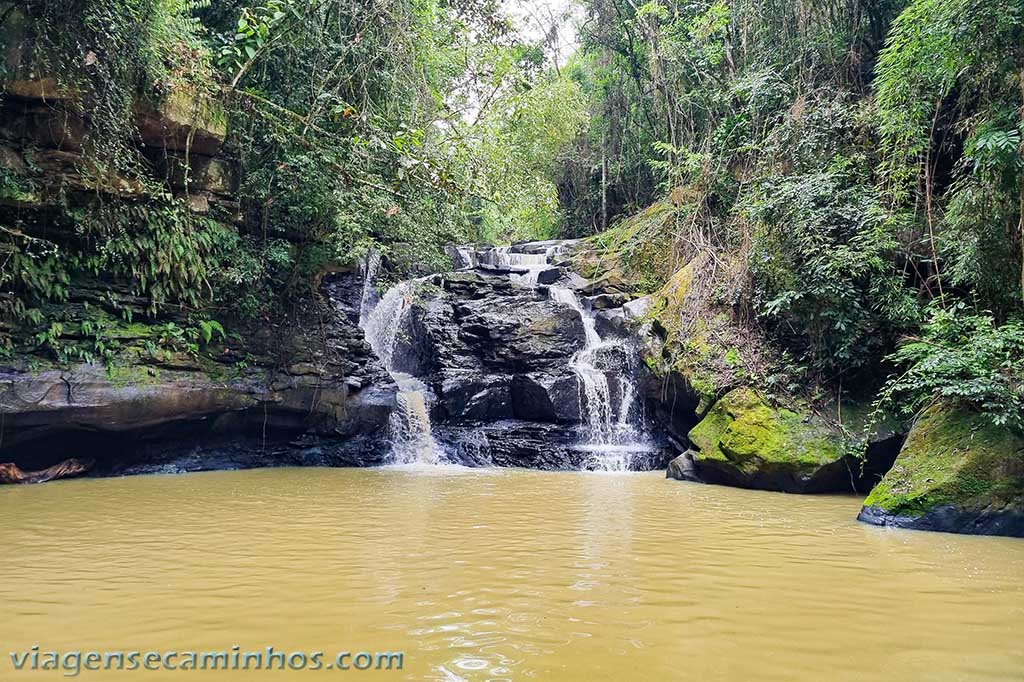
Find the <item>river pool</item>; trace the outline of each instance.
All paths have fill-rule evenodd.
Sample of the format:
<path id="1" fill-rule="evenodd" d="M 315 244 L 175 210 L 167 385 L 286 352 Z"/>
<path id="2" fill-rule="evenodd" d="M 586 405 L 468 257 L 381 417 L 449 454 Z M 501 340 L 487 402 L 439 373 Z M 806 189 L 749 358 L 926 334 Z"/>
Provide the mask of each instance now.
<path id="1" fill-rule="evenodd" d="M 651 681 L 1024 680 L 1024 541 L 882 529 L 855 522 L 860 500 L 851 496 L 795 496 L 668 481 L 660 474 L 549 473 L 517 470 L 468 470 L 451 466 L 373 469 L 281 469 L 67 481 L 0 488 L 0 644 L 0 679 L 59 679 L 61 672 L 16 672 L 8 651 L 192 651 L 325 651 L 319 671 L 83 671 L 78 680 L 438 680 Z M 402 670 L 327 670 L 340 652 L 403 652 Z"/>

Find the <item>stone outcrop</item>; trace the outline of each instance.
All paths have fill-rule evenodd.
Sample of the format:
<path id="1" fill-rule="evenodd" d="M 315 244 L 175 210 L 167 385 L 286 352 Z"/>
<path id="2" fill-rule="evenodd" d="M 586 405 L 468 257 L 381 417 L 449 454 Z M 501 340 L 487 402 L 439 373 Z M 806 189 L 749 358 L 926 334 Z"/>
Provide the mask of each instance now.
<path id="1" fill-rule="evenodd" d="M 29 22 L 23 9 L 14 7 L 6 11 L 0 30 L 0 74 L 0 174 L 8 176 L 0 193 L 0 204 L 20 208 L 42 208 L 67 200 L 66 192 L 100 192 L 122 198 L 143 198 L 147 193 L 142 177 L 124 177 L 107 168 L 100 168 L 84 151 L 93 128 L 88 109 L 82 106 L 83 94 L 65 80 L 69 75 L 49 72 L 52 67 L 37 63 Z M 146 166 L 152 167 L 149 180 L 166 181 L 173 192 L 190 194 L 190 204 L 200 212 L 208 212 L 210 202 L 231 204 L 229 197 L 234 191 L 234 170 L 230 162 L 218 156 L 228 133 L 229 121 L 218 87 L 212 81 L 201 85 L 178 82 L 161 94 L 137 98 L 129 115 L 134 125 L 125 130 L 125 141 L 137 145 L 145 161 L 138 169 L 142 175 Z M 17 187 L 31 187 L 31 192 Z"/>
<path id="2" fill-rule="evenodd" d="M 318 292 L 298 304 L 287 320 L 223 320 L 232 338 L 201 338 L 195 321 L 167 306 L 156 318 L 132 283 L 74 271 L 56 301 L 40 303 L 44 319 L 63 322 L 54 344 L 92 350 L 86 327 L 102 328 L 102 343 L 114 351 L 104 365 L 74 354 L 55 362 L 53 353 L 37 350 L 30 325 L 16 329 L 0 318 L 0 331 L 21 334 L 10 357 L 0 363 L 0 462 L 9 462 L 18 471 L 43 470 L 68 457 L 93 460 L 88 476 L 297 464 L 360 465 L 383 463 L 389 448 L 387 427 L 396 389 L 367 344 L 358 325 L 362 276 L 347 270 L 317 280 Z M 217 205 L 216 219 L 229 232 L 238 226 L 237 166 L 220 152 L 230 125 L 215 87 L 178 86 L 156 99 L 141 98 L 133 104 L 134 130 L 126 130 L 127 142 L 136 144 L 141 159 L 131 178 L 91 162 L 88 152 L 92 122 L 74 90 L 62 86 L 49 74 L 36 72 L 21 34 L 24 26 L 16 9 L 4 24 L 0 116 L 0 210 L 17 211 L 18 230 L 73 252 L 82 237 L 55 217 L 97 201 L 114 203 L 145 199 L 154 186 L 185 200 L 193 212 L 208 213 Z"/>
<path id="3" fill-rule="evenodd" d="M 1008 428 L 993 425 L 984 415 L 960 408 L 937 404 L 920 415 L 910 432 L 892 468 L 869 494 L 858 519 L 871 524 L 925 530 L 1024 537 L 1024 437 Z"/>
<path id="4" fill-rule="evenodd" d="M 568 361 L 582 345 L 583 329 L 579 314 L 550 300 L 547 289 L 516 286 L 506 274 L 485 269 L 433 276 L 420 287 L 420 298 L 412 312 L 412 324 L 407 343 L 416 348 L 396 355 L 410 359 L 396 368 L 424 378 L 436 398 L 431 412 L 435 437 L 458 461 L 552 468 L 570 468 L 570 462 L 580 459 L 567 449 L 579 439 L 576 429 L 580 419 L 579 388 Z"/>
<path id="5" fill-rule="evenodd" d="M 369 465 L 383 463 L 389 450 L 387 423 L 394 405 L 395 389 L 356 325 L 361 281 L 356 273 L 340 273 L 325 279 L 321 302 L 315 309 L 300 311 L 283 328 L 293 330 L 284 334 L 267 330 L 263 343 L 277 351 L 247 367 L 225 346 L 220 358 L 176 353 L 149 354 L 142 350 L 151 331 L 145 324 L 121 332 L 122 350 L 112 367 L 83 363 L 67 367 L 33 368 L 20 361 L 0 368 L 0 409 L 3 433 L 0 461 L 11 461 L 22 468 L 41 469 L 69 456 L 96 460 L 89 475 L 105 475 L 289 465 Z"/>
<path id="6" fill-rule="evenodd" d="M 432 397 L 431 423 L 434 437 L 453 461 L 470 465 L 518 466 L 549 469 L 588 468 L 593 456 L 579 444 L 586 441 L 580 379 L 570 362 L 584 346 L 585 332 L 580 312 L 553 297 L 552 288 L 542 282 L 545 272 L 551 272 L 551 284 L 565 288 L 574 287 L 580 279 L 558 266 L 549 266 L 543 258 L 555 254 L 561 243 L 541 242 L 513 246 L 512 258 L 489 249 L 453 249 L 453 262 L 463 270 L 424 278 L 416 284 L 412 309 L 404 331 L 398 335 L 393 370 L 418 376 L 428 387 Z M 611 344 L 600 352 L 609 354 L 606 365 L 624 370 L 632 365 L 636 352 L 625 343 Z M 665 448 L 657 446 L 633 454 L 633 468 L 658 468 L 667 460 Z M 517 265 L 518 255 L 537 256 L 527 265 Z"/>

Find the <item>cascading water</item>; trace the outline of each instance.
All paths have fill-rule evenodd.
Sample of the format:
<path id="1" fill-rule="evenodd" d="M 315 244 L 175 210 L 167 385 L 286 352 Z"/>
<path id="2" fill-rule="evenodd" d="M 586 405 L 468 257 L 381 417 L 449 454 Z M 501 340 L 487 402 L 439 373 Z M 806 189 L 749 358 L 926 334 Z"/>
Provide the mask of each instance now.
<path id="1" fill-rule="evenodd" d="M 570 366 L 578 381 L 584 436 L 575 448 L 588 454 L 585 468 L 609 471 L 626 471 L 633 468 L 635 455 L 647 455 L 653 451 L 643 428 L 634 377 L 636 353 L 623 338 L 603 339 L 597 329 L 597 317 L 581 300 L 575 291 L 565 286 L 550 285 L 546 288 L 552 301 L 576 311 L 583 325 L 584 345 L 571 359 Z M 429 415 L 434 396 L 423 382 L 408 372 L 417 370 L 416 350 L 405 335 L 412 330 L 410 315 L 418 281 L 412 280 L 396 284 L 380 298 L 373 284 L 380 265 L 379 255 L 371 252 L 364 265 L 365 282 L 360 303 L 360 323 L 371 346 L 398 386 L 397 408 L 391 417 L 392 455 L 394 463 L 438 463 L 448 460 L 434 438 Z M 457 247 L 450 250 L 455 268 L 505 269 L 505 274 L 520 286 L 537 289 L 540 281 L 569 277 L 553 265 L 562 244 L 530 244 L 530 252 L 518 246 L 485 248 Z"/>
<path id="2" fill-rule="evenodd" d="M 510 247 L 497 247 L 489 252 L 490 260 L 489 264 L 514 268 L 527 269 L 526 273 L 514 273 L 510 275 L 511 280 L 526 286 L 537 286 L 540 272 L 551 267 L 550 260 L 557 251 L 557 246 L 551 246 L 543 253 L 529 253 L 513 252 Z"/>
<path id="3" fill-rule="evenodd" d="M 617 340 L 603 341 L 596 329 L 596 320 L 593 314 L 585 309 L 574 291 L 563 287 L 552 286 L 549 290 L 552 299 L 575 310 L 580 316 L 584 328 L 585 346 L 572 359 L 571 367 L 579 378 L 581 405 L 586 421 L 588 440 L 580 447 L 591 454 L 590 468 L 608 471 L 625 471 L 630 469 L 631 454 L 648 449 L 644 435 L 635 425 L 636 420 L 633 414 L 636 390 L 626 362 L 622 362 L 630 353 L 624 342 Z M 613 401 L 613 383 L 617 392 Z M 609 366 L 614 361 L 617 366 Z"/>
<path id="4" fill-rule="evenodd" d="M 362 264 L 363 286 L 360 299 L 359 322 L 360 327 L 364 328 L 370 314 L 379 301 L 379 296 L 375 285 L 381 262 L 381 255 L 379 251 L 370 250 Z"/>
<path id="5" fill-rule="evenodd" d="M 429 415 L 429 391 L 424 383 L 412 375 L 395 370 L 400 335 L 405 328 L 414 295 L 414 282 L 401 282 L 389 289 L 376 305 L 365 314 L 361 311 L 360 322 L 369 343 L 399 388 L 396 398 L 398 409 L 391 415 L 390 428 L 393 440 L 392 456 L 395 464 L 409 464 L 413 463 L 438 464 L 443 458 L 441 450 L 433 437 Z M 367 297 L 364 285 L 364 303 Z M 369 262 L 366 271 L 370 275 Z"/>

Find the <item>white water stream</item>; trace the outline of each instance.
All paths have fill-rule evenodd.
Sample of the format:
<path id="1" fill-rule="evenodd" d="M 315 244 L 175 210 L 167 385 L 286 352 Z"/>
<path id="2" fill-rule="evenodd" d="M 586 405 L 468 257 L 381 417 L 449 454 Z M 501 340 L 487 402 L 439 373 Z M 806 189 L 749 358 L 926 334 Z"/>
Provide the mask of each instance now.
<path id="1" fill-rule="evenodd" d="M 443 452 L 433 437 L 429 413 L 429 391 L 424 383 L 412 375 L 395 370 L 396 353 L 399 349 L 399 341 L 412 305 L 414 294 L 414 281 L 406 281 L 393 286 L 367 313 L 361 310 L 360 323 L 371 346 L 399 388 L 396 398 L 398 409 L 392 413 L 389 425 L 393 441 L 392 458 L 394 464 L 437 464 L 444 460 Z M 363 303 L 367 301 L 367 287 L 372 289 L 373 283 L 369 277 L 364 284 Z M 375 274 L 375 268 L 369 268 L 369 260 L 366 275 Z"/>
<path id="2" fill-rule="evenodd" d="M 631 469 L 632 454 L 649 450 L 645 434 L 636 425 L 640 419 L 632 413 L 635 407 L 636 387 L 630 368 L 621 359 L 632 352 L 621 339 L 603 340 L 597 330 L 597 321 L 592 311 L 585 309 L 577 293 L 572 289 L 553 285 L 548 288 L 553 301 L 571 308 L 579 314 L 584 330 L 584 348 L 572 357 L 571 367 L 579 379 L 581 408 L 588 439 L 578 447 L 590 455 L 589 468 L 607 471 L 625 471 Z M 551 267 L 560 247 L 553 244 L 543 253 L 520 253 L 510 251 L 510 247 L 496 247 L 490 254 L 496 265 L 529 269 L 527 273 L 511 275 L 512 279 L 525 286 L 536 287 L 539 273 Z"/>
<path id="3" fill-rule="evenodd" d="M 632 454 L 648 449 L 645 436 L 636 426 L 638 419 L 632 414 L 635 404 L 636 388 L 627 364 L 621 358 L 631 352 L 620 339 L 603 340 L 596 329 L 596 321 L 593 312 L 585 309 L 576 293 L 570 289 L 552 286 L 549 291 L 552 299 L 575 310 L 580 316 L 584 330 L 585 347 L 575 354 L 571 362 L 571 367 L 579 378 L 581 411 L 585 419 L 588 440 L 579 447 L 591 455 L 590 468 L 608 471 L 625 471 L 631 469 Z"/>

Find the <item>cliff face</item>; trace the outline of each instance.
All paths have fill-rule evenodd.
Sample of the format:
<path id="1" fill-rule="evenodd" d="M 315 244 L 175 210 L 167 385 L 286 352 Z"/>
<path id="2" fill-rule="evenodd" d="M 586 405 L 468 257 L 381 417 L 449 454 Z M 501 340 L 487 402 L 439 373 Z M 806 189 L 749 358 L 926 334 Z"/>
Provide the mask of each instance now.
<path id="1" fill-rule="evenodd" d="M 156 101 L 138 100 L 132 108 L 132 144 L 138 153 L 137 172 L 123 174 L 95 162 L 88 148 L 94 124 L 78 93 L 28 63 L 16 14 L 3 25 L 4 82 L 0 105 L 0 265 L 8 269 L 0 281 L 13 281 L 13 291 L 0 291 L 0 461 L 38 471 L 74 457 L 83 465 L 60 471 L 101 475 L 293 464 L 378 464 L 387 453 L 385 430 L 394 400 L 394 388 L 357 327 L 362 278 L 356 271 L 343 269 L 325 278 L 280 319 L 252 322 L 230 308 L 211 311 L 183 305 L 158 288 L 168 261 L 181 256 L 178 245 L 158 228 L 143 226 L 150 212 L 177 207 L 187 236 L 214 229 L 221 238 L 243 239 L 235 161 L 222 150 L 230 123 L 217 96 L 181 88 Z M 136 241 L 122 240 L 154 263 L 154 272 L 126 268 L 124 254 L 110 254 L 125 233 Z M 103 224 L 110 206 L 139 223 Z M 78 217 L 89 214 L 100 224 L 94 233 L 83 229 Z M 179 264 L 187 278 L 190 263 Z M 97 267 L 101 258 L 114 267 Z"/>
<path id="2" fill-rule="evenodd" d="M 280 345 L 274 355 L 253 356 L 247 351 L 224 347 L 221 356 L 168 352 L 149 355 L 144 348 L 160 333 L 158 325 L 126 325 L 118 358 L 109 366 L 85 362 L 62 364 L 19 354 L 0 364 L 0 411 L 3 434 L 0 461 L 12 461 L 24 469 L 41 469 L 72 457 L 89 464 L 87 470 L 95 476 L 290 465 L 366 465 L 382 463 L 388 452 L 387 423 L 394 404 L 394 387 L 372 354 L 356 324 L 359 298 L 352 307 L 347 297 L 361 281 L 355 273 L 335 275 L 323 285 L 321 294 L 330 303 L 314 303 L 290 319 L 292 334 L 272 336 Z M 228 360 L 241 356 L 252 359 L 252 365 Z M 256 338 L 252 346 L 270 342 Z"/>

